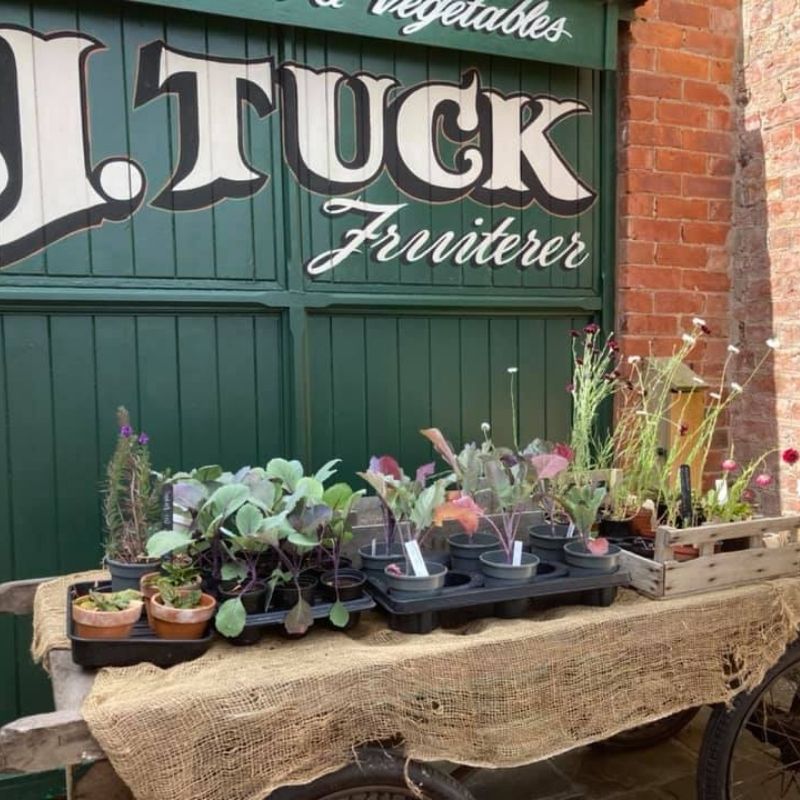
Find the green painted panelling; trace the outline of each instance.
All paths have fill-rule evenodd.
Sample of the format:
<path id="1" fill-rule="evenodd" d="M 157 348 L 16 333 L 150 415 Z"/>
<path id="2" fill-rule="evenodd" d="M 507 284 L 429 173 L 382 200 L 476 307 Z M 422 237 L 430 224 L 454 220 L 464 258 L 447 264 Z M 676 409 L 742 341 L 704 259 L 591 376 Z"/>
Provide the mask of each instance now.
<path id="1" fill-rule="evenodd" d="M 398 456 L 408 472 L 432 454 L 418 430 L 437 425 L 455 444 L 481 439 L 481 424 L 489 421 L 497 441 L 512 441 L 512 421 L 509 367 L 517 367 L 514 393 L 519 422 L 520 440 L 523 444 L 536 437 L 565 441 L 569 434 L 571 407 L 566 389 L 570 368 L 571 328 L 586 325 L 588 317 L 493 316 L 485 315 L 460 316 L 395 314 L 388 311 L 375 316 L 350 314 L 314 315 L 309 319 L 310 372 L 309 381 L 312 465 L 317 466 L 333 454 L 342 457 L 342 477 L 351 481 L 372 455 L 390 453 Z"/>
<path id="2" fill-rule="evenodd" d="M 105 314 L 59 313 L 9 313 L 0 318 L 0 418 L 6 422 L 0 428 L 0 580 L 64 573 L 96 566 L 101 558 L 101 526 L 97 488 L 116 436 L 114 408 L 126 404 L 138 424 L 151 435 L 154 464 L 160 468 L 222 461 L 229 468 L 262 463 L 288 449 L 282 385 L 282 339 L 280 315 L 195 313 L 178 316 L 169 313 Z M 48 709 L 52 699 L 43 671 L 29 664 L 29 619 L 0 620 L 0 651 L 17 655 L 0 663 L 3 684 L 17 689 L 1 693 L 0 721 Z"/>
<path id="3" fill-rule="evenodd" d="M 32 776 L 0 776 L 0 800 L 54 800 L 66 797 L 65 771 L 55 771 Z"/>

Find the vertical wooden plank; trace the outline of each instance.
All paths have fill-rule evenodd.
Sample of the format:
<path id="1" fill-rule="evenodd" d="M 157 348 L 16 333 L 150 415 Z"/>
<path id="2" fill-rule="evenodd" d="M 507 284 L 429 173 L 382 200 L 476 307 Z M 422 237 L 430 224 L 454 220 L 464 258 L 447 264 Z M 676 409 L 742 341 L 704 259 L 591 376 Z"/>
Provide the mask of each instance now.
<path id="1" fill-rule="evenodd" d="M 154 467 L 160 471 L 170 466 L 175 471 L 197 465 L 184 464 L 181 449 L 181 430 L 179 376 L 179 364 L 176 335 L 176 318 L 171 315 L 142 314 L 136 317 L 136 336 L 137 372 L 140 377 L 139 422 L 141 429 L 149 435 L 151 456 Z"/>
<path id="2" fill-rule="evenodd" d="M 333 316 L 331 323 L 333 430 L 334 449 L 319 461 L 328 460 L 333 454 L 343 459 L 339 469 L 341 478 L 346 479 L 365 467 L 369 456 L 366 446 L 367 417 L 366 394 L 365 334 L 363 318 L 355 316 Z M 320 465 L 315 463 L 309 468 L 315 468 Z"/>
<path id="3" fill-rule="evenodd" d="M 102 562 L 102 532 L 99 496 L 97 408 L 95 395 L 94 342 L 92 318 L 85 315 L 55 315 L 50 320 L 50 337 L 52 352 L 52 376 L 55 470 L 58 479 L 55 496 L 59 524 L 58 548 L 60 569 L 65 572 L 77 571 Z"/>
<path id="4" fill-rule="evenodd" d="M 460 391 L 461 380 L 460 333 L 460 324 L 457 317 L 437 316 L 430 319 L 431 399 L 431 424 L 441 429 L 447 439 L 453 442 L 454 446 L 461 442 L 472 440 L 474 433 L 463 434 L 461 417 L 462 399 Z"/>
<path id="5" fill-rule="evenodd" d="M 133 78 L 126 75 L 123 54 L 122 12 L 110 13 L 95 2 L 82 7 L 79 17 L 81 29 L 104 43 L 107 49 L 93 53 L 88 63 L 87 80 L 89 119 L 91 134 L 91 156 L 93 165 L 112 157 L 130 157 L 127 132 L 129 121 L 130 98 L 133 90 Z M 130 219 L 115 223 L 107 222 L 89 232 L 92 275 L 128 277 L 134 274 L 133 228 Z"/>
<path id="6" fill-rule="evenodd" d="M 400 461 L 408 475 L 413 475 L 418 465 L 430 459 L 430 448 L 427 441 L 419 433 L 419 429 L 431 427 L 431 407 L 430 326 L 429 320 L 423 317 L 402 317 L 398 318 L 398 344 L 397 359 L 399 363 L 400 429 Z"/>
<path id="7" fill-rule="evenodd" d="M 462 318 L 460 325 L 461 340 L 460 355 L 461 360 L 462 434 L 466 441 L 477 440 L 481 435 L 481 423 L 489 419 L 491 413 L 489 390 L 490 383 L 489 326 L 487 318 Z M 513 365 L 505 364 L 502 368 Z"/>
<path id="8" fill-rule="evenodd" d="M 492 436 L 495 443 L 512 446 L 514 442 L 513 431 L 513 419 L 516 412 L 519 432 L 521 398 L 520 383 L 524 367 L 519 364 L 518 339 L 518 323 L 515 317 L 492 318 L 489 322 L 489 353 L 490 397 Z M 511 375 L 508 371 L 509 367 L 519 370 L 514 377 L 514 413 L 512 413 L 511 392 Z M 518 443 L 523 448 L 526 443 L 520 436 Z M 473 436 L 479 436 L 478 431 Z"/>
<path id="9" fill-rule="evenodd" d="M 219 384 L 216 321 L 212 315 L 178 317 L 178 340 L 180 411 L 182 445 L 181 450 L 184 464 L 191 466 L 220 462 L 222 450 L 219 405 L 219 395 L 221 388 Z"/>
<path id="10" fill-rule="evenodd" d="M 309 404 L 311 439 L 311 455 L 313 463 L 323 463 L 326 456 L 330 457 L 336 452 L 334 440 L 334 401 L 333 378 L 334 366 L 333 362 L 332 319 L 326 315 L 310 315 L 308 321 L 308 362 Z"/>
<path id="11" fill-rule="evenodd" d="M 592 70 L 580 69 L 577 74 L 579 99 L 586 103 L 591 110 L 591 114 L 582 114 L 577 119 L 578 170 L 582 178 L 588 181 L 595 190 L 600 190 L 600 163 L 599 152 L 602 139 L 602 114 L 597 89 L 600 81 Z M 599 267 L 600 259 L 595 232 L 599 219 L 599 209 L 601 201 L 599 197 L 593 206 L 577 218 L 575 227 L 588 249 L 590 256 L 577 270 L 577 284 L 581 289 L 599 291 Z"/>
<path id="12" fill-rule="evenodd" d="M 528 442 L 537 437 L 545 437 L 547 432 L 546 415 L 546 395 L 549 388 L 557 398 L 559 390 L 563 392 L 562 402 L 569 406 L 570 399 L 563 386 L 556 384 L 545 372 L 545 332 L 547 321 L 523 316 L 518 322 L 518 331 L 519 399 L 520 429 L 522 442 Z M 563 353 L 563 358 L 569 362 L 570 354 L 567 345 Z"/>
<path id="13" fill-rule="evenodd" d="M 215 250 L 217 267 L 216 276 L 221 279 L 239 279 L 252 280 L 255 275 L 255 260 L 253 246 L 253 225 L 250 198 L 237 199 L 225 198 L 213 206 Z M 243 26 L 240 21 L 222 17 L 216 17 L 209 21 L 207 32 L 207 53 L 214 57 L 243 59 L 247 57 L 246 42 Z M 234 109 L 214 109 L 214 113 L 235 113 Z M 201 125 L 213 126 L 212 119 L 201 121 Z"/>
<path id="14" fill-rule="evenodd" d="M 234 470 L 245 465 L 255 466 L 257 457 L 256 420 L 256 388 L 254 368 L 254 321 L 252 315 L 218 316 L 217 321 L 220 419 L 221 439 L 221 459 Z"/>
<path id="15" fill-rule="evenodd" d="M 400 452 L 399 418 L 400 412 L 400 390 L 397 355 L 400 349 L 396 318 L 392 316 L 366 317 L 365 355 L 367 368 L 367 446 L 370 455 L 396 454 Z"/>
<path id="16" fill-rule="evenodd" d="M 254 327 L 255 344 L 254 365 L 256 388 L 258 463 L 263 466 L 270 458 L 288 451 L 286 428 L 288 421 L 284 403 L 284 365 L 285 341 L 282 333 L 281 318 L 277 315 L 260 315 L 255 318 Z"/>
<path id="17" fill-rule="evenodd" d="M 178 101 L 173 95 L 162 95 L 134 110 L 129 116 L 128 133 L 131 151 L 149 179 L 149 187 L 147 201 L 151 201 L 167 184 L 172 174 L 172 161 L 169 144 L 172 118 L 177 126 Z M 135 273 L 139 278 L 175 277 L 174 214 L 151 207 L 145 203 L 132 220 L 134 246 L 136 258 Z M 125 69 L 128 76 L 136 76 L 139 48 L 150 42 L 165 39 L 164 13 L 162 9 L 155 9 L 138 4 L 134 7 L 127 3 L 122 6 L 123 21 Z"/>
<path id="18" fill-rule="evenodd" d="M 204 279 L 213 278 L 216 272 L 216 253 L 214 243 L 214 218 L 210 207 L 190 212 L 175 212 L 172 216 L 175 241 L 176 277 L 190 279 Z M 180 15 L 166 18 L 165 32 L 167 44 L 172 48 L 192 53 L 204 54 L 206 50 L 206 34 L 207 18 L 201 15 Z M 170 174 L 176 169 L 180 158 L 178 100 L 174 97 L 169 100 L 163 98 L 150 101 L 154 103 L 168 104 L 171 127 L 169 139 L 164 138 L 162 146 L 168 147 L 170 155 Z M 153 192 L 161 190 L 162 186 L 152 185 Z"/>

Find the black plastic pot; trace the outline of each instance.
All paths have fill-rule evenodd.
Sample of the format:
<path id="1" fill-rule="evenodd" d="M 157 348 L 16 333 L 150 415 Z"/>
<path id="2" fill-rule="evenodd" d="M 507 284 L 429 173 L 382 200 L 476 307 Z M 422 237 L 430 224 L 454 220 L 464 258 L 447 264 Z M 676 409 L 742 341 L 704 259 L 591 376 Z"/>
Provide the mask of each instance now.
<path id="1" fill-rule="evenodd" d="M 510 584 L 527 583 L 534 579 L 540 560 L 536 554 L 522 552 L 521 557 L 521 562 L 518 566 L 508 562 L 507 554 L 501 550 L 494 550 L 480 556 L 481 568 L 486 586 L 504 586 Z"/>
<path id="2" fill-rule="evenodd" d="M 122 591 L 128 589 L 139 591 L 141 577 L 147 573 L 155 571 L 160 563 L 160 559 L 154 559 L 147 561 L 132 563 L 120 562 L 106 557 L 105 565 L 111 575 L 111 587 L 113 592 Z"/>
<path id="3" fill-rule="evenodd" d="M 614 539 L 613 543 L 617 545 L 622 549 L 644 558 L 654 559 L 654 540 L 641 537 L 627 537 L 629 538 Z"/>
<path id="4" fill-rule="evenodd" d="M 417 576 L 413 574 L 392 574 L 385 569 L 383 578 L 392 593 L 398 596 L 420 596 L 439 594 L 444 586 L 448 568 L 443 564 L 425 559 L 425 563 L 428 570 L 428 576 Z"/>
<path id="5" fill-rule="evenodd" d="M 224 587 L 231 582 L 224 582 L 220 585 L 219 596 L 222 602 L 229 599 L 240 598 L 248 615 L 263 613 L 265 609 L 267 590 L 266 584 L 259 582 L 253 585 L 247 592 L 241 593 Z M 255 644 L 260 640 L 262 633 L 260 628 L 246 628 L 239 636 L 226 639 L 230 643 L 239 646 L 243 646 Z"/>
<path id="6" fill-rule="evenodd" d="M 559 523 L 552 525 L 545 523 L 529 527 L 529 539 L 532 552 L 541 559 L 551 561 L 564 562 L 563 546 L 567 540 L 567 535 L 570 525 Z"/>
<path id="7" fill-rule="evenodd" d="M 565 562 L 572 567 L 580 569 L 586 569 L 604 573 L 611 573 L 617 570 L 621 548 L 613 543 L 609 543 L 609 548 L 607 554 L 599 555 L 587 551 L 582 537 L 564 544 Z"/>
<path id="8" fill-rule="evenodd" d="M 450 564 L 453 571 L 465 573 L 480 572 L 480 556 L 484 553 L 497 549 L 497 540 L 494 535 L 486 533 L 477 533 L 471 536 L 464 533 L 458 533 L 447 538 L 450 554 Z"/>
<path id="9" fill-rule="evenodd" d="M 385 543 L 376 543 L 375 553 L 373 555 L 371 544 L 360 547 L 358 552 L 361 558 L 362 571 L 369 573 L 383 574 L 385 567 L 392 563 L 396 563 L 405 560 L 401 543 L 395 543 L 387 552 Z"/>
<path id="10" fill-rule="evenodd" d="M 623 520 L 616 520 L 604 518 L 599 521 L 599 535 L 604 538 L 611 539 L 615 539 L 628 538 L 633 536 L 633 528 L 631 519 Z"/>
<path id="11" fill-rule="evenodd" d="M 275 610 L 290 610 L 298 603 L 298 590 L 294 580 L 287 583 L 276 585 L 273 592 L 271 606 Z M 304 572 L 299 575 L 297 582 L 300 586 L 300 591 L 299 595 L 311 606 L 314 601 L 314 597 L 318 584 L 318 579 L 311 574 Z"/>
<path id="12" fill-rule="evenodd" d="M 354 569 L 340 568 L 338 572 L 338 582 L 334 583 L 336 575 L 333 570 L 323 573 L 320 579 L 321 593 L 326 600 L 333 603 L 338 600 L 344 602 L 359 599 L 363 594 L 363 590 L 366 583 L 366 575 L 362 572 Z"/>

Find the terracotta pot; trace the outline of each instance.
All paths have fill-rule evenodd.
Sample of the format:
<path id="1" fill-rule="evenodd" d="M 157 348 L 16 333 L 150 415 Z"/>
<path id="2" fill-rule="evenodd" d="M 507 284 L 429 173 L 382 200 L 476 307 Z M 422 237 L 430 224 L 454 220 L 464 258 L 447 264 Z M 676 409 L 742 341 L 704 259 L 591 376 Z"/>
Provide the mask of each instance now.
<path id="1" fill-rule="evenodd" d="M 174 640 L 199 639 L 203 637 L 208 623 L 214 613 L 216 606 L 216 599 L 210 595 L 203 593 L 199 607 L 191 609 L 180 609 L 169 607 L 164 604 L 160 594 L 156 593 L 151 599 L 150 608 L 154 631 L 159 638 Z"/>
<path id="2" fill-rule="evenodd" d="M 652 513 L 646 509 L 641 509 L 630 521 L 633 536 L 645 536 L 653 534 L 652 517 Z"/>
<path id="3" fill-rule="evenodd" d="M 158 587 L 154 584 L 161 576 L 161 572 L 150 572 L 142 576 L 140 580 L 140 591 L 143 597 L 144 606 L 148 623 L 152 629 L 153 625 L 150 608 L 150 602 L 152 597 L 158 592 Z"/>
<path id="4" fill-rule="evenodd" d="M 129 607 L 123 610 L 110 612 L 92 610 L 81 606 L 76 599 L 72 605 L 72 616 L 75 634 L 79 637 L 97 639 L 123 639 L 129 637 L 135 624 L 140 618 L 143 605 L 143 601 L 132 601 Z"/>

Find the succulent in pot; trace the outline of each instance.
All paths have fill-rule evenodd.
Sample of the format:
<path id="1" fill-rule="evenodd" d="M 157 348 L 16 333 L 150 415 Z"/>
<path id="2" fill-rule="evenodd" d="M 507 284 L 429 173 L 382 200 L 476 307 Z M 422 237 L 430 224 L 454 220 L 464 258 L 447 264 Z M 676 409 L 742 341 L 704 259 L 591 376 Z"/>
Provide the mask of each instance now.
<path id="1" fill-rule="evenodd" d="M 131 425 L 130 416 L 124 406 L 117 409 L 118 435 L 114 452 L 108 464 L 103 492 L 103 513 L 105 529 L 105 563 L 111 574 L 113 591 L 139 589 L 141 576 L 154 569 L 159 560 L 150 556 L 147 551 L 148 538 L 159 527 L 162 478 L 152 470 L 148 444 L 150 439 L 145 432 L 137 433 Z"/>
<path id="2" fill-rule="evenodd" d="M 120 639 L 129 637 L 135 624 L 141 616 L 143 604 L 142 597 L 138 591 L 127 589 L 116 592 L 107 592 L 91 591 L 86 595 L 76 598 L 72 604 L 72 617 L 76 635 L 80 637 L 99 639 Z"/>
<path id="3" fill-rule="evenodd" d="M 173 587 L 166 584 L 160 586 L 160 591 L 151 598 L 150 606 L 153 629 L 159 638 L 174 640 L 185 640 L 202 638 L 209 622 L 215 611 L 217 602 L 214 597 L 205 593 L 199 588 Z"/>

